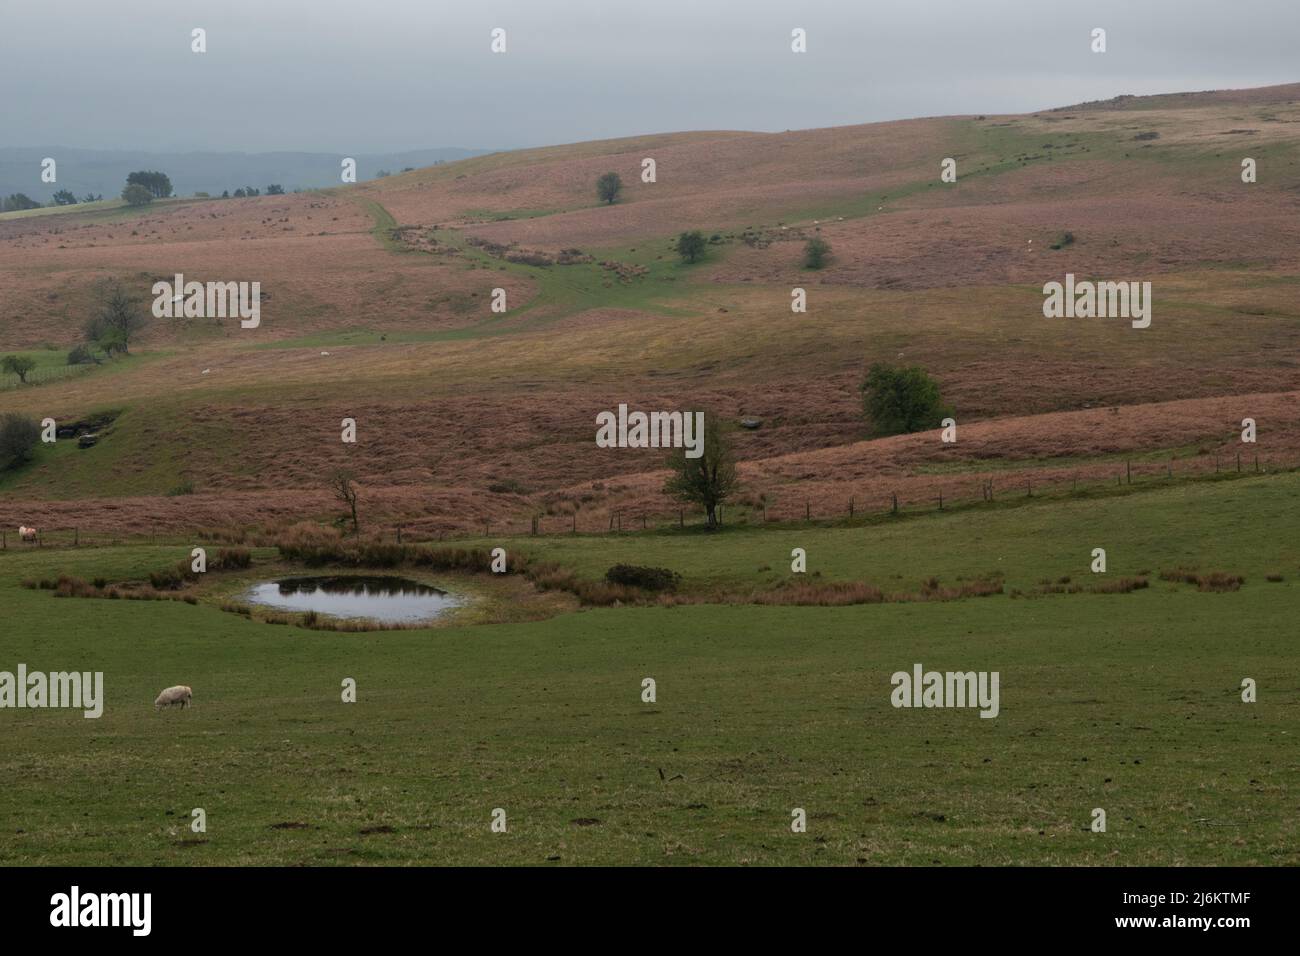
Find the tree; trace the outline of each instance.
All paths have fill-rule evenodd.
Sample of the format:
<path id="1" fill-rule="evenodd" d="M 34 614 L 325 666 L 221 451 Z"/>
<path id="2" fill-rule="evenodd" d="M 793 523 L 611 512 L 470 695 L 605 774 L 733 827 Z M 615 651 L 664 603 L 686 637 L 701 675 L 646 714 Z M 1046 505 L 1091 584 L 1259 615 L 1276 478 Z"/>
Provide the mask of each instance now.
<path id="1" fill-rule="evenodd" d="M 93 193 L 88 193 L 82 200 L 83 203 L 89 203 L 101 201 L 103 200 L 103 194 L 97 195 Z"/>
<path id="2" fill-rule="evenodd" d="M 951 415 L 951 410 L 942 403 L 937 383 L 920 367 L 898 367 L 878 363 L 872 365 L 862 386 L 865 413 L 872 422 L 874 436 L 881 436 L 915 432 L 940 427 L 942 419 Z"/>
<path id="3" fill-rule="evenodd" d="M 808 240 L 804 248 L 804 264 L 807 269 L 822 269 L 830 255 L 830 244 L 818 236 Z"/>
<path id="4" fill-rule="evenodd" d="M 86 324 L 84 330 L 87 342 L 97 347 L 110 357 L 116 352 L 128 354 L 131 337 L 145 325 L 145 320 L 137 303 L 116 280 L 110 280 L 101 287 L 99 294 L 100 305 L 97 311 Z"/>
<path id="5" fill-rule="evenodd" d="M 145 187 L 139 184 L 129 184 L 124 189 L 122 193 L 122 198 L 129 206 L 141 206 L 146 205 L 152 202 L 154 197 L 152 193 Z"/>
<path id="6" fill-rule="evenodd" d="M 172 195 L 172 183 L 166 174 L 155 171 L 137 171 L 129 174 L 127 178 L 127 185 L 139 185 L 148 190 L 153 198 L 166 198 Z"/>
<path id="7" fill-rule="evenodd" d="M 614 203 L 621 191 L 623 184 L 621 179 L 616 172 L 607 172 L 599 177 L 597 184 L 597 191 L 599 199 L 609 204 Z"/>
<path id="8" fill-rule="evenodd" d="M 15 468 L 31 459 L 35 447 L 39 441 L 40 429 L 36 422 L 16 413 L 10 413 L 0 418 L 0 471 Z"/>
<path id="9" fill-rule="evenodd" d="M 0 212 L 27 210 L 32 209 L 40 208 L 41 204 L 22 193 L 14 193 L 0 201 Z"/>
<path id="10" fill-rule="evenodd" d="M 677 250 L 684 261 L 694 263 L 703 253 L 707 242 L 701 232 L 697 231 L 684 232 L 680 234 L 677 244 Z"/>
<path id="11" fill-rule="evenodd" d="M 78 203 L 76 196 L 70 191 L 65 189 L 57 191 L 53 194 L 53 199 L 56 205 L 62 206 L 73 205 Z"/>
<path id="12" fill-rule="evenodd" d="M 348 507 L 354 535 L 359 534 L 359 527 L 357 511 L 357 503 L 358 495 L 353 476 L 350 471 L 343 469 L 338 469 L 331 475 L 330 486 L 334 497 Z"/>
<path id="13" fill-rule="evenodd" d="M 22 383 L 26 383 L 26 374 L 36 367 L 36 361 L 24 355 L 10 354 L 0 360 L 0 371 L 17 375 Z"/>
<path id="14" fill-rule="evenodd" d="M 267 186 L 265 191 L 267 195 L 284 195 L 285 191 L 282 185 L 278 184 L 271 184 Z"/>
<path id="15" fill-rule="evenodd" d="M 677 500 L 702 506 L 706 512 L 707 527 L 711 530 L 718 528 L 717 508 L 728 499 L 738 487 L 738 478 L 728 435 L 714 416 L 706 414 L 701 457 L 687 458 L 685 447 L 674 453 L 668 464 L 672 472 L 664 486 L 663 493 Z"/>

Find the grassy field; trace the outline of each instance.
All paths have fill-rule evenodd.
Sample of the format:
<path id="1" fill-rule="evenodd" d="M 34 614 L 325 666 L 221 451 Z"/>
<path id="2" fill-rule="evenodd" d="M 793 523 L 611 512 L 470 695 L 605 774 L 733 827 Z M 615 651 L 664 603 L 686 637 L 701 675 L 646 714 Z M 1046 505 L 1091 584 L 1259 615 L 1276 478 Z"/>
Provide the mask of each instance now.
<path id="1" fill-rule="evenodd" d="M 710 539 L 654 534 L 565 542 L 514 541 L 589 572 L 626 558 L 675 567 L 692 583 L 727 577 L 758 583 L 798 544 L 828 577 L 967 576 L 1001 569 L 1011 585 L 1065 572 L 1085 576 L 1089 548 L 1108 545 L 1112 577 L 1214 554 L 1214 568 L 1246 574 L 1241 591 L 1215 594 L 1156 580 L 1147 591 L 845 607 L 676 606 L 588 610 L 530 623 L 345 635 L 257 623 L 203 604 L 62 598 L 17 586 L 24 576 L 138 577 L 175 561 L 185 548 L 138 547 L 0 552 L 0 597 L 5 609 L 4 668 L 103 670 L 108 704 L 98 721 L 68 710 L 7 711 L 0 864 L 364 863 L 1297 864 L 1294 613 L 1299 566 L 1295 477 L 1275 476 L 1087 502 L 1044 502 L 1010 511 L 927 516 L 885 527 L 726 532 Z M 1001 675 L 1001 716 L 985 721 L 973 710 L 897 710 L 889 705 L 890 675 L 918 663 L 937 670 L 997 670 Z M 193 710 L 154 713 L 152 696 L 174 682 L 195 687 Z M 1241 678 L 1258 681 L 1259 703 L 1240 702 Z M 1108 811 L 1108 833 L 1089 832 L 1092 808 Z M 189 833 L 192 808 L 207 811 L 207 833 Z M 791 833 L 790 811 L 807 810 L 808 833 Z M 341 703 L 340 683 L 355 678 L 359 702 Z M 506 809 L 509 832 L 491 833 L 491 812 Z M 642 678 L 657 681 L 657 702 L 641 703 Z"/>
<path id="2" fill-rule="evenodd" d="M 98 204 L 0 216 L 0 351 L 36 357 L 35 385 L 0 376 L 0 412 L 95 428 L 93 448 L 65 437 L 0 475 L 0 670 L 103 670 L 109 699 L 98 721 L 74 711 L 0 711 L 0 863 L 373 863 L 1292 864 L 1297 861 L 1295 613 L 1300 566 L 1299 107 L 1287 87 L 1006 116 L 947 117 L 812 130 L 668 134 L 497 153 L 328 190 L 236 200 Z M 246 585 L 290 572 L 268 544 L 297 524 L 338 518 L 327 478 L 339 467 L 354 473 L 364 535 L 510 549 L 573 574 L 541 595 L 523 577 L 450 579 L 476 602 L 435 629 L 345 634 L 254 620 L 222 609 Z M 595 447 L 594 416 L 624 403 L 639 409 L 706 409 L 723 422 L 762 421 L 730 432 L 742 483 L 718 535 L 679 527 L 660 450 Z M 130 352 L 79 374 L 64 365 L 111 276 L 148 305 L 154 282 L 174 277 L 260 282 L 264 321 L 253 331 L 219 319 L 147 320 Z M 219 539 L 255 544 L 253 570 L 210 575 L 188 603 L 57 597 L 19 582 L 62 576 L 134 583 Z M 863 411 L 862 380 L 875 362 L 925 367 L 960 427 L 954 444 L 933 429 L 879 438 Z M 1154 322 L 1045 319 L 1042 287 L 1065 276 L 1153 282 Z M 924 668 L 1001 673 L 1001 713 L 892 708 L 890 674 Z M 576 610 L 613 563 L 665 566 L 684 576 L 677 600 Z M 1244 576 L 1240 590 L 1208 593 L 1161 572 Z M 195 688 L 193 710 L 154 713 L 154 695 L 177 682 Z M 834 585 L 880 590 L 883 603 L 825 607 Z M 701 262 L 681 263 L 674 237 L 698 228 L 710 242 Z M 617 204 L 597 203 L 596 178 L 617 169 L 626 184 Z M 807 269 L 801 251 L 812 236 L 832 245 L 824 269 Z M 1249 187 L 1239 177 L 1245 142 L 1262 173 Z M 18 525 L 39 527 L 45 547 L 15 546 Z M 539 537 L 472 537 L 539 522 Z M 995 581 L 993 596 L 934 599 Z M 1088 830 L 1094 807 L 1108 811 L 1108 833 Z M 189 833 L 192 808 L 207 811 L 208 832 Z M 793 808 L 808 811 L 808 833 L 790 832 Z M 1259 682 L 1258 703 L 1240 701 L 1244 677 Z M 939 180 L 943 158 L 957 160 L 958 182 Z M 1126 593 L 1097 593 L 1128 578 L 1146 585 Z M 358 703 L 339 700 L 347 677 L 358 681 Z M 809 311 L 791 312 L 792 289 L 805 289 Z M 1106 549 L 1107 573 L 1090 572 L 1094 548 Z M 658 701 L 641 702 L 643 678 L 657 680 Z M 657 159 L 658 181 L 640 179 L 643 158 Z M 806 550 L 807 574 L 791 572 L 792 550 Z M 509 293 L 505 314 L 490 311 L 495 288 Z M 357 443 L 340 441 L 343 419 L 357 423 Z M 510 830 L 489 830 L 499 806 Z"/>

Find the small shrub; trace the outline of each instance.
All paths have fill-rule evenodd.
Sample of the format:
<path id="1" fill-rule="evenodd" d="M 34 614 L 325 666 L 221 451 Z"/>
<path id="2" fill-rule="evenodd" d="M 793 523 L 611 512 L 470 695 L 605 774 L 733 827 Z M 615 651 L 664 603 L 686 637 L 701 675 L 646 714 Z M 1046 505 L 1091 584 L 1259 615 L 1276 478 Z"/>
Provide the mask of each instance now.
<path id="1" fill-rule="evenodd" d="M 213 561 L 209 563 L 209 569 L 226 571 L 246 569 L 251 566 L 251 553 L 246 549 L 242 548 L 222 549 L 221 548 Z"/>
<path id="2" fill-rule="evenodd" d="M 804 248 L 804 267 L 811 269 L 822 269 L 830 255 L 830 244 L 819 237 L 815 237 L 808 240 Z"/>
<path id="3" fill-rule="evenodd" d="M 148 573 L 151 587 L 158 591 L 171 590 L 178 590 L 184 587 L 186 583 L 186 578 L 179 568 L 174 567 Z"/>
<path id="4" fill-rule="evenodd" d="M 1137 578 L 1125 577 L 1098 584 L 1090 588 L 1091 593 L 1106 594 L 1127 593 L 1149 587 L 1149 581 L 1144 578 Z"/>
<path id="5" fill-rule="evenodd" d="M 606 583 L 628 587 L 635 587 L 650 591 L 675 591 L 680 581 L 680 575 L 668 569 L 654 567 L 617 564 L 607 570 L 605 577 Z"/>

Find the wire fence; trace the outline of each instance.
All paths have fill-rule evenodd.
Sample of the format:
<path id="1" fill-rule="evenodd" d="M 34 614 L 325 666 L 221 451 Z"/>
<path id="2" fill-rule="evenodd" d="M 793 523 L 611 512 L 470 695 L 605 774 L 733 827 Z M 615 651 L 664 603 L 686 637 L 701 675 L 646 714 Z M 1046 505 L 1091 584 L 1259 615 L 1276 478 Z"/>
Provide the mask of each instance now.
<path id="1" fill-rule="evenodd" d="M 25 387 L 32 387 L 51 382 L 63 380 L 89 371 L 96 366 L 91 363 L 72 365 L 59 365 L 39 366 L 25 373 L 25 381 L 14 373 L 0 372 L 0 391 Z"/>
<path id="2" fill-rule="evenodd" d="M 766 526 L 797 527 L 802 525 L 865 526 L 892 519 L 941 511 L 1004 506 L 1028 499 L 1064 500 L 1092 499 L 1165 486 L 1210 481 L 1228 481 L 1260 475 L 1300 472 L 1300 465 L 1250 453 L 1200 456 L 1163 462 L 1125 460 L 1104 466 L 1090 465 L 1073 472 L 1061 469 L 1035 475 L 970 474 L 947 480 L 931 494 L 889 492 L 849 496 L 835 506 L 787 494 L 778 501 L 762 500 L 718 506 L 717 519 L 722 526 Z M 660 509 L 615 507 L 596 511 L 484 520 L 480 527 L 465 527 L 462 522 L 438 528 L 436 517 L 383 526 L 378 538 L 406 544 L 427 544 L 495 536 L 508 537 L 579 535 L 596 536 L 701 529 L 706 523 L 702 511 L 679 508 L 670 513 Z M 32 540 L 22 540 L 17 528 L 0 529 L 0 551 L 19 549 L 100 547 L 128 544 L 180 545 L 197 543 L 270 546 L 275 540 L 242 540 L 221 535 L 202 534 L 195 541 L 181 533 L 134 536 L 83 530 L 75 526 L 40 528 Z"/>

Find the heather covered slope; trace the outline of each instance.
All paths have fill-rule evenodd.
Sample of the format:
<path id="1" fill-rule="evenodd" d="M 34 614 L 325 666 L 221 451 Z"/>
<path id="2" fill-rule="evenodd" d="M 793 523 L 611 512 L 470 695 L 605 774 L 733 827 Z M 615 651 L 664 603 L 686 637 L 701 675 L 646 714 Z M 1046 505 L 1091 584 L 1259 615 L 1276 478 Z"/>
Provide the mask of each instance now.
<path id="1" fill-rule="evenodd" d="M 271 525 L 331 510 L 319 476 L 344 459 L 358 472 L 374 519 L 442 531 L 579 511 L 594 525 L 617 509 L 673 521 L 677 508 L 660 496 L 659 454 L 594 448 L 594 414 L 623 402 L 642 408 L 702 407 L 764 419 L 762 429 L 738 436 L 750 510 L 841 512 L 847 500 L 931 502 L 939 494 L 969 497 L 990 469 L 1010 486 L 1032 479 L 1111 481 L 1120 460 L 1142 456 L 1148 471 L 1204 472 L 1235 454 L 1241 418 L 1258 418 L 1263 468 L 1299 464 L 1300 105 L 1294 87 L 1138 98 L 1018 116 L 951 117 L 783 133 L 707 132 L 656 135 L 484 156 L 321 193 L 0 218 L 0 351 L 27 351 L 52 364 L 76 341 L 98 279 L 114 275 L 146 294 L 156 278 L 261 281 L 262 325 L 254 331 L 216 320 L 154 320 L 126 360 L 33 387 L 0 389 L 0 409 L 73 420 L 107 409 L 118 416 L 97 448 L 49 447 L 24 471 L 0 479 L 3 521 L 117 529 L 134 513 L 162 526 Z M 857 387 L 870 361 L 917 362 L 935 374 L 963 429 L 957 447 L 942 447 L 935 434 L 868 442 Z M 1122 320 L 1044 320 L 1041 285 L 1067 274 L 1154 283 L 1154 324 L 1139 332 Z M 703 262 L 684 266 L 671 250 L 676 233 L 694 227 L 713 237 Z M 823 236 L 835 255 L 819 273 L 801 268 L 803 239 Z M 626 190 L 614 206 L 597 202 L 595 179 L 618 170 Z M 342 417 L 360 423 L 355 449 L 337 441 Z M 809 312 L 790 314 L 790 289 L 808 288 Z M 1244 156 L 1258 161 L 1259 182 L 1241 183 Z M 506 289 L 509 312 L 490 312 L 492 289 Z M 940 162 L 956 159 L 958 182 L 940 183 Z M 655 159 L 657 182 L 640 181 L 644 158 Z M 188 480 L 196 495 L 165 497 Z"/>

